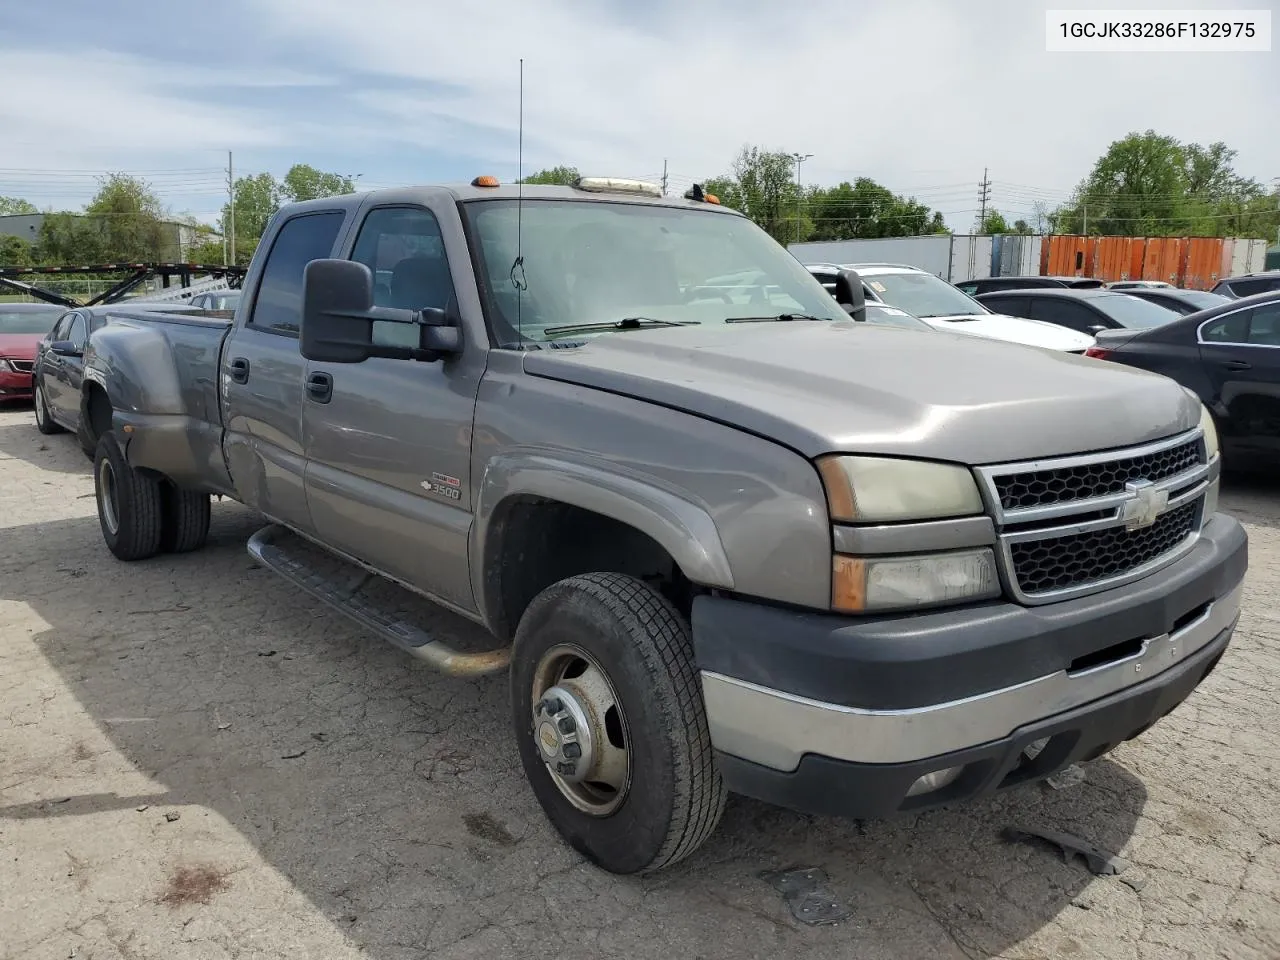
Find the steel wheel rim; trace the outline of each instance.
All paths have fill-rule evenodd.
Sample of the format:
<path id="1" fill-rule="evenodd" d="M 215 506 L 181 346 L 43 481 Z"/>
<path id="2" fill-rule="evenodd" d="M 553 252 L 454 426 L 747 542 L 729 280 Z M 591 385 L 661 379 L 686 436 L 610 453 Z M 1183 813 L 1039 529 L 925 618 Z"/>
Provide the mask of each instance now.
<path id="1" fill-rule="evenodd" d="M 558 644 L 544 653 L 534 670 L 531 694 L 534 746 L 558 790 L 579 811 L 595 817 L 606 817 L 616 812 L 628 796 L 632 773 L 629 729 L 623 705 L 610 678 L 594 657 L 575 644 Z M 573 777 L 563 775 L 548 758 L 544 738 L 559 734 L 546 728 L 555 722 L 540 706 L 549 695 L 562 701 L 565 709 L 557 716 L 562 720 L 565 715 L 587 719 L 587 729 L 578 731 L 578 739 L 572 742 L 583 744 L 582 771 Z"/>
<path id="2" fill-rule="evenodd" d="M 34 396 L 35 418 L 38 426 L 42 427 L 45 425 L 44 400 L 42 389 L 38 383 L 34 388 Z"/>
<path id="3" fill-rule="evenodd" d="M 103 521 L 111 535 L 118 534 L 119 522 L 117 505 L 118 489 L 113 467 L 107 458 L 103 457 L 98 467 L 99 493 L 99 501 L 102 512 Z"/>

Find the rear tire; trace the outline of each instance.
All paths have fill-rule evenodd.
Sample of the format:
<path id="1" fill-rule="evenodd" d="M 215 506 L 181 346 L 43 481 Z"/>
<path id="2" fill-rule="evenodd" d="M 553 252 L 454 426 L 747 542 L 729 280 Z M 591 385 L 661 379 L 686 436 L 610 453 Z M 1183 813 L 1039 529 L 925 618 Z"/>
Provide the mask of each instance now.
<path id="1" fill-rule="evenodd" d="M 207 494 L 182 489 L 169 482 L 163 482 L 161 486 L 162 516 L 160 551 L 170 553 L 183 553 L 193 551 L 203 546 L 207 539 L 211 519 L 210 498 Z"/>
<path id="2" fill-rule="evenodd" d="M 120 560 L 133 561 L 149 558 L 160 550 L 163 510 L 160 483 L 155 477 L 138 472 L 127 463 L 112 433 L 108 432 L 99 439 L 94 460 L 95 491 L 101 530 L 108 549 Z"/>
<path id="3" fill-rule="evenodd" d="M 723 811 L 727 792 L 712 760 L 712 749 L 688 623 L 662 595 L 637 578 L 613 573 L 593 573 L 562 580 L 537 595 L 521 618 L 515 637 L 511 672 L 513 720 L 522 763 L 534 792 L 552 824 L 575 850 L 603 869 L 618 874 L 646 873 L 671 865 L 695 851 L 713 832 Z"/>
<path id="4" fill-rule="evenodd" d="M 35 419 L 37 428 L 41 434 L 50 435 L 64 432 L 64 428 L 55 422 L 50 414 L 42 386 L 38 377 L 33 377 L 33 402 Z"/>

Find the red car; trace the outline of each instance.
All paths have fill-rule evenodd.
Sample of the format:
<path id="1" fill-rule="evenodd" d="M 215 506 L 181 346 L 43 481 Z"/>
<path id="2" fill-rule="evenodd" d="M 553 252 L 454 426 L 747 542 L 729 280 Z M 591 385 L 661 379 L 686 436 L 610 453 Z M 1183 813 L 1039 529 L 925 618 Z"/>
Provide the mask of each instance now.
<path id="1" fill-rule="evenodd" d="M 50 332 L 58 318 L 67 308 L 43 303 L 0 303 L 0 401 L 17 400 L 30 400 L 32 396 L 32 368 L 38 344 Z"/>

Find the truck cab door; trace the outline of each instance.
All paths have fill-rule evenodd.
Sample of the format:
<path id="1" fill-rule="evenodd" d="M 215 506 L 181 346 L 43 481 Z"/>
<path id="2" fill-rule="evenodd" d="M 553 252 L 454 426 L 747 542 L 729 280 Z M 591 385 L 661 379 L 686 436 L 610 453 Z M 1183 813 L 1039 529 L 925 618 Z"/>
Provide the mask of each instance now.
<path id="1" fill-rule="evenodd" d="M 471 429 L 479 386 L 487 358 L 487 341 L 469 335 L 455 290 L 475 285 L 461 229 L 442 230 L 442 223 L 457 224 L 457 210 L 443 198 L 438 204 L 386 205 L 366 208 L 346 257 L 367 264 L 375 275 L 375 305 L 411 309 L 436 307 L 452 311 L 463 323 L 466 348 L 461 354 L 436 362 L 371 358 L 358 363 L 309 363 L 302 417 L 307 462 L 306 489 L 318 540 L 400 581 L 468 612 L 476 609 L 468 568 L 468 536 L 472 517 Z M 417 328 L 388 324 L 389 332 L 417 336 Z M 484 329 L 482 320 L 476 317 L 469 329 Z"/>
<path id="2" fill-rule="evenodd" d="M 1223 428 L 1223 444 L 1242 454 L 1262 456 L 1271 461 L 1280 456 L 1280 300 L 1224 315 L 1204 324 L 1199 331 L 1201 360 L 1213 389 L 1215 405 L 1227 413 Z"/>
<path id="3" fill-rule="evenodd" d="M 220 391 L 223 403 L 224 445 L 228 466 L 241 500 L 265 516 L 306 534 L 313 530 L 303 482 L 305 470 L 301 422 L 306 364 L 299 347 L 303 270 L 309 261 L 331 256 L 346 215 L 340 211 L 299 214 L 283 222 L 275 233 L 262 241 L 271 244 L 259 275 L 246 290 L 243 308 L 224 344 L 220 361 Z"/>

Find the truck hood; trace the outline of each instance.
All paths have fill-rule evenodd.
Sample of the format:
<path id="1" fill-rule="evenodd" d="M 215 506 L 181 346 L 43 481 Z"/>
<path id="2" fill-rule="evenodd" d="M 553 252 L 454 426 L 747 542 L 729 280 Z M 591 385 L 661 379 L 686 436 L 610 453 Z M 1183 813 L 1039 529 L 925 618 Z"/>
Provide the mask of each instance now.
<path id="1" fill-rule="evenodd" d="M 38 346 L 43 336 L 42 334 L 0 334 L 0 357 L 10 358 L 22 360 L 33 360 Z"/>
<path id="2" fill-rule="evenodd" d="M 1094 338 L 1090 335 L 1048 322 L 997 314 L 974 314 L 965 316 L 928 318 L 925 322 L 938 329 L 960 334 L 984 337 L 1067 352 L 1080 352 L 1091 346 Z"/>
<path id="3" fill-rule="evenodd" d="M 1113 363 L 974 337 L 948 336 L 868 324 L 791 321 L 726 327 L 671 328 L 602 334 L 579 348 L 533 350 L 524 356 L 527 374 L 607 391 L 721 422 L 774 440 L 809 457 L 838 452 L 912 456 L 979 465 L 1107 449 L 1162 438 L 1199 424 L 1199 404 L 1171 379 Z"/>

